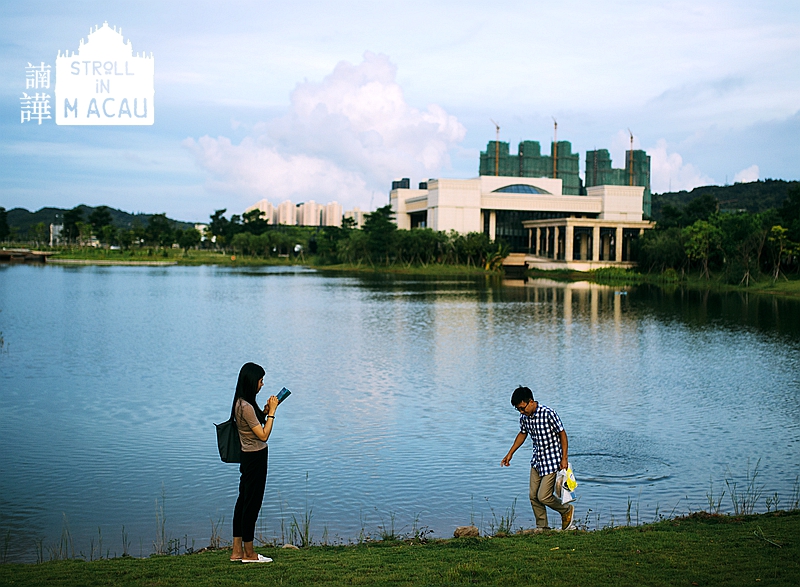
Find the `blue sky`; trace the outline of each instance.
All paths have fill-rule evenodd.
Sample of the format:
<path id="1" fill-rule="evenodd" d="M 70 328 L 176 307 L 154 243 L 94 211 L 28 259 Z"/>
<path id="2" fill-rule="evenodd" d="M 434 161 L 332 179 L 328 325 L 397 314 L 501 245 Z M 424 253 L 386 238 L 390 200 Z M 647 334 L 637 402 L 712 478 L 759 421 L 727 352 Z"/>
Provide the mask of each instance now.
<path id="1" fill-rule="evenodd" d="M 0 203 L 5 208 L 106 204 L 129 211 L 162 212 L 182 220 L 203 221 L 219 207 L 238 213 L 259 199 L 329 202 L 366 209 L 387 203 L 391 179 L 408 175 L 414 183 L 430 177 L 471 177 L 477 175 L 479 153 L 495 135 L 491 119 L 499 121 L 501 138 L 515 146 L 522 139 L 538 140 L 548 152 L 556 117 L 560 140 L 570 140 L 583 161 L 587 149 L 608 148 L 621 168 L 629 128 L 653 159 L 652 180 L 654 192 L 759 178 L 800 179 L 800 6 L 795 0 L 771 1 L 708 0 L 652 2 L 631 1 L 493 2 L 450 1 L 362 2 L 233 2 L 7 2 L 0 6 Z M 97 127 L 20 124 L 20 101 L 27 62 L 53 64 L 58 50 L 76 50 L 91 28 L 104 22 L 121 28 L 135 51 L 153 52 L 155 60 L 155 125 L 143 127 Z"/>

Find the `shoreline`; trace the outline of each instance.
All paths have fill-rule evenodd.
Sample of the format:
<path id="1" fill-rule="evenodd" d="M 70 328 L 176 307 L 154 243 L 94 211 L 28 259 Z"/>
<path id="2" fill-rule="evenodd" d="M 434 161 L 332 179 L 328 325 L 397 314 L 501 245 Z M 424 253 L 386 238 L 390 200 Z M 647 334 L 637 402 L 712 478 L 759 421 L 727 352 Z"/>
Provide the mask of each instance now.
<path id="1" fill-rule="evenodd" d="M 273 546 L 256 547 L 256 551 L 275 559 L 270 565 L 244 565 L 229 560 L 229 548 L 202 549 L 188 555 L 135 558 L 127 556 L 89 561 L 74 558 L 33 564 L 11 563 L 0 565 L 0 583 L 20 586 L 50 584 L 91 586 L 107 584 L 201 586 L 253 582 L 268 585 L 288 584 L 295 585 L 442 585 L 465 584 L 496 585 L 670 585 L 751 585 L 755 584 L 794 585 L 800 583 L 800 510 L 736 516 L 698 512 L 685 516 L 637 526 L 616 526 L 588 532 L 579 530 L 502 536 L 440 539 L 377 540 L 348 545 L 314 545 L 298 549 Z"/>
<path id="2" fill-rule="evenodd" d="M 793 299 L 800 298 L 800 279 L 783 279 L 776 282 L 765 276 L 762 281 L 753 283 L 748 287 L 725 283 L 716 278 L 706 280 L 692 274 L 688 274 L 679 279 L 667 279 L 658 274 L 620 272 L 616 274 L 588 272 L 528 270 L 517 274 L 486 270 L 480 267 L 460 265 L 430 264 L 426 266 L 346 264 L 319 265 L 313 259 L 265 258 L 226 254 L 218 252 L 203 251 L 175 252 L 171 248 L 158 253 L 162 260 L 151 259 L 153 255 L 124 254 L 115 250 L 111 255 L 104 251 L 102 255 L 88 255 L 77 252 L 55 253 L 47 259 L 46 264 L 64 265 L 105 266 L 184 266 L 210 265 L 229 267 L 251 267 L 298 266 L 324 272 L 409 275 L 427 276 L 504 277 L 508 279 L 533 279 L 542 278 L 569 283 L 585 281 L 612 286 L 654 285 L 663 289 L 680 288 L 702 291 L 767 295 Z"/>
<path id="3" fill-rule="evenodd" d="M 116 260 L 103 260 L 99 259 L 95 260 L 87 259 L 54 259 L 47 260 L 46 264 L 69 265 L 90 265 L 113 266 L 178 266 L 178 261 L 138 261 Z"/>

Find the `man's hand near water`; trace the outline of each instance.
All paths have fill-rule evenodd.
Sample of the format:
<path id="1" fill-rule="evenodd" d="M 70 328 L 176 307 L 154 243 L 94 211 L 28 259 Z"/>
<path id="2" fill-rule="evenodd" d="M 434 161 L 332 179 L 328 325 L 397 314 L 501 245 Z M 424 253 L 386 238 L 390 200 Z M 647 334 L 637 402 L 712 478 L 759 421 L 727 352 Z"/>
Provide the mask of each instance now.
<path id="1" fill-rule="evenodd" d="M 501 461 L 501 466 L 510 466 L 510 462 L 514 454 L 519 447 L 523 445 L 528 435 L 521 432 L 518 433 L 512 446 L 508 452 L 505 456 Z"/>

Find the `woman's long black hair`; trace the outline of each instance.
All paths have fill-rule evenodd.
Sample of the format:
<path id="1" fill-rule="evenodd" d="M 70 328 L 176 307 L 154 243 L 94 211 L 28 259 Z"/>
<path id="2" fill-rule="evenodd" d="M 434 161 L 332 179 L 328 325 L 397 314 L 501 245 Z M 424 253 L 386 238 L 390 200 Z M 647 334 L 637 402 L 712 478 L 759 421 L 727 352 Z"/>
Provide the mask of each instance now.
<path id="1" fill-rule="evenodd" d="M 261 424 L 265 423 L 266 418 L 264 412 L 260 409 L 256 403 L 256 395 L 258 391 L 258 381 L 264 377 L 265 371 L 262 367 L 252 362 L 248 362 L 241 367 L 239 374 L 232 407 L 232 414 L 235 408 L 237 400 L 240 398 L 253 406 L 256 415 Z"/>

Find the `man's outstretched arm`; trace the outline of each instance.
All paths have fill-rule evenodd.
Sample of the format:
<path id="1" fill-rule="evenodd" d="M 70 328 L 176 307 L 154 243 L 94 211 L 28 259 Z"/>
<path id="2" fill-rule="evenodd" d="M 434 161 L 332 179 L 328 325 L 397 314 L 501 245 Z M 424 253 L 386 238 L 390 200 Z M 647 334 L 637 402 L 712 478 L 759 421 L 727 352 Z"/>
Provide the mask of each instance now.
<path id="1" fill-rule="evenodd" d="M 505 456 L 501 461 L 501 466 L 509 466 L 512 458 L 517 449 L 522 446 L 525 441 L 528 435 L 519 431 L 511 447 L 508 452 Z"/>

